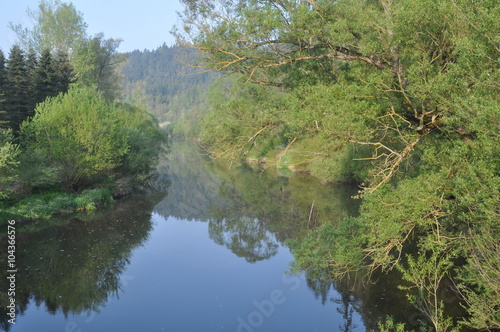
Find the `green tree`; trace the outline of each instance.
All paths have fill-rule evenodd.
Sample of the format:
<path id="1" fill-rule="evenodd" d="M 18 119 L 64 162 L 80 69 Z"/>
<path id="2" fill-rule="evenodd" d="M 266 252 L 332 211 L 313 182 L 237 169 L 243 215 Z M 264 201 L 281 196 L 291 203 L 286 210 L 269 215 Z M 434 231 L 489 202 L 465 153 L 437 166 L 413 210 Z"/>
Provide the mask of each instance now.
<path id="1" fill-rule="evenodd" d="M 154 168 L 161 150 L 160 145 L 164 140 L 157 123 L 152 117 L 141 109 L 126 104 L 108 103 L 100 93 L 95 91 L 95 87 L 78 87 L 74 86 L 67 93 L 48 98 L 37 106 L 35 117 L 30 121 L 22 124 L 22 138 L 24 153 L 21 159 L 25 171 L 21 176 L 26 186 L 34 188 L 49 187 L 55 184 L 77 192 L 92 187 L 102 185 L 112 188 L 116 195 L 126 194 L 132 189 L 143 186 Z M 31 166 L 34 162 L 38 165 L 34 170 Z"/>
<path id="2" fill-rule="evenodd" d="M 5 86 L 7 75 L 6 69 L 5 66 L 5 57 L 3 52 L 0 48 L 0 128 L 6 127 L 8 125 L 8 121 L 7 114 L 4 109 L 5 105 Z"/>
<path id="3" fill-rule="evenodd" d="M 36 104 L 42 101 L 47 97 L 57 95 L 56 84 L 56 75 L 53 62 L 52 56 L 49 49 L 45 49 L 42 53 L 40 57 L 39 62 L 35 74 L 34 80 L 34 84 L 35 104 Z"/>
<path id="4" fill-rule="evenodd" d="M 268 85 L 276 85 L 292 88 L 298 85 L 313 85 L 317 82 L 348 86 L 352 90 L 346 95 L 341 88 L 329 93 L 342 102 L 338 113 L 348 114 L 350 109 L 364 102 L 365 117 L 374 120 L 372 138 L 353 136 L 342 132 L 342 139 L 372 146 L 376 152 L 373 156 L 382 168 L 372 183 L 372 189 L 388 181 L 418 143 L 431 132 L 439 131 L 445 121 L 455 114 L 445 105 L 453 91 L 462 93 L 467 90 L 466 86 L 482 80 L 478 68 L 471 68 L 470 59 L 477 58 L 484 73 L 496 65 L 495 29 L 480 37 L 481 27 L 498 27 L 493 18 L 497 8 L 489 1 L 479 6 L 468 2 L 435 4 L 428 1 L 420 1 L 414 4 L 379 1 L 368 2 L 350 1 L 331 2 L 327 1 L 185 1 L 182 29 L 176 31 L 179 42 L 193 46 L 203 52 L 202 65 L 221 71 L 243 73 L 246 80 Z M 468 129 L 447 125 L 446 132 L 468 134 Z M 496 78 L 494 74 L 487 78 L 488 83 L 479 85 L 494 87 Z M 475 50 L 479 48 L 488 54 L 481 58 Z M 321 118 L 317 118 L 317 128 L 322 132 Z M 464 86 L 455 85 L 458 78 L 464 81 Z M 413 38 L 414 31 L 422 31 L 417 38 Z M 262 128 L 254 124 L 255 132 Z M 469 17 L 463 13 L 475 13 Z M 301 126 L 312 126 L 311 122 Z"/>
<path id="5" fill-rule="evenodd" d="M 5 84 L 6 78 L 6 72 L 5 65 L 6 63 L 5 56 L 2 50 L 0 48 L 0 88 L 3 94 L 3 89 Z"/>
<path id="6" fill-rule="evenodd" d="M 154 171 L 159 160 L 159 157 L 163 150 L 162 145 L 166 142 L 166 138 L 161 132 L 157 120 L 151 115 L 141 108 L 124 103 L 117 103 L 118 114 L 120 121 L 120 128 L 125 134 L 127 138 L 128 148 L 127 154 L 123 157 L 121 166 L 116 171 L 119 178 L 117 187 L 115 191 L 119 194 L 126 194 L 131 190 L 144 188 L 146 182 L 150 177 Z"/>
<path id="7" fill-rule="evenodd" d="M 20 153 L 19 146 L 13 143 L 14 138 L 12 134 L 12 130 L 8 129 L 0 129 L 0 199 L 7 197 L 10 191 L 10 187 L 13 183 L 16 178 L 16 169 L 19 164 L 18 157 Z"/>
<path id="8" fill-rule="evenodd" d="M 70 84 L 75 82 L 76 80 L 73 67 L 67 54 L 59 50 L 53 57 L 53 67 L 55 78 L 55 93 L 64 93 L 68 91 Z"/>
<path id="9" fill-rule="evenodd" d="M 91 88 L 73 88 L 66 94 L 49 99 L 42 103 L 37 107 L 35 116 L 31 122 L 25 122 L 22 127 L 23 137 L 27 140 L 27 144 L 36 151 L 41 151 L 47 155 L 61 167 L 59 182 L 64 187 L 78 191 L 108 174 L 108 173 L 122 164 L 122 158 L 129 150 L 126 134 L 121 128 L 116 107 L 106 103 L 101 95 Z"/>
<path id="10" fill-rule="evenodd" d="M 84 86 L 96 86 L 97 90 L 101 92 L 108 101 L 114 101 L 118 96 L 119 87 L 118 85 L 119 79 L 116 74 L 115 66 L 123 60 L 117 54 L 117 50 L 121 42 L 121 39 L 105 39 L 104 34 L 101 33 L 87 40 L 77 49 L 73 64 L 76 74 L 76 78 L 79 85 Z"/>
<path id="11" fill-rule="evenodd" d="M 31 111 L 35 109 L 36 104 L 38 101 L 36 87 L 36 74 L 38 70 L 38 58 L 36 53 L 33 49 L 29 49 L 27 53 L 25 58 L 26 62 L 26 73 L 27 77 L 26 77 L 28 85 L 28 90 L 26 91 L 27 99 L 27 109 Z"/>
<path id="12" fill-rule="evenodd" d="M 53 52 L 63 52 L 67 54 L 72 54 L 72 52 L 86 36 L 87 24 L 84 22 L 82 13 L 77 11 L 75 7 L 72 3 L 66 3 L 59 0 L 41 0 L 38 6 L 38 10 L 32 10 L 28 9 L 28 14 L 34 22 L 34 26 L 31 28 L 24 27 L 20 24 L 14 24 L 10 21 L 9 26 L 16 34 L 20 44 L 25 51 L 32 49 L 41 54 L 43 50 L 48 48 Z"/>
<path id="13" fill-rule="evenodd" d="M 270 148 L 285 146 L 285 150 L 302 150 L 309 169 L 334 180 L 356 177 L 363 184 L 361 216 L 338 223 L 327 223 L 312 234 L 295 250 L 299 268 L 312 269 L 316 266 L 330 266 L 333 275 L 342 276 L 349 269 L 388 270 L 397 267 L 404 271 L 406 281 L 421 294 L 425 307 L 416 306 L 433 320 L 434 328 L 439 331 L 449 330 L 450 322 L 442 313 L 441 300 L 434 295 L 444 279 L 459 275 L 471 316 L 468 324 L 480 329 L 498 329 L 498 311 L 486 309 L 498 307 L 498 264 L 493 257 L 498 257 L 498 240 L 492 243 L 482 238 L 498 239 L 498 207 L 500 203 L 500 161 L 499 62 L 500 8 L 495 1 L 402 1 L 306 0 L 300 1 L 228 0 L 184 0 L 183 24 L 174 32 L 181 44 L 199 49 L 203 55 L 198 65 L 228 74 L 238 74 L 248 86 L 252 82 L 268 87 L 266 92 L 253 87 L 244 87 L 245 94 L 228 95 L 227 101 L 214 104 L 205 129 L 209 149 L 218 155 L 231 157 L 243 151 L 268 149 L 270 136 L 282 137 L 271 143 Z M 465 260 L 466 269 L 453 265 L 455 254 Z M 405 254 L 416 246 L 418 251 L 412 257 Z M 351 164 L 362 162 L 359 170 Z M 275 98 L 282 92 L 286 98 Z M 486 263 L 491 269 L 480 269 Z M 482 276 L 473 280 L 472 275 Z"/>
<path id="14" fill-rule="evenodd" d="M 28 103 L 29 82 L 28 78 L 26 60 L 23 52 L 18 45 L 14 45 L 11 49 L 7 63 L 6 70 L 7 75 L 5 85 L 5 109 L 9 123 L 10 128 L 13 128 L 15 132 L 19 129 L 20 124 L 31 115 Z"/>

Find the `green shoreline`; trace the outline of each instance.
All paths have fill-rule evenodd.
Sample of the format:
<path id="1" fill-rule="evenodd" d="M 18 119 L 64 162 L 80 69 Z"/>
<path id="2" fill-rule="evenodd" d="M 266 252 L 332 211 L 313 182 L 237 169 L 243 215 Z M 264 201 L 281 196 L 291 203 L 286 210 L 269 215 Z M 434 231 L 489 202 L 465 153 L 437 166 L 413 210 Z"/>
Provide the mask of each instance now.
<path id="1" fill-rule="evenodd" d="M 80 212 L 93 212 L 98 209 L 105 207 L 115 202 L 112 192 L 106 188 L 85 190 L 80 194 L 64 192 L 48 192 L 29 195 L 24 197 L 12 205 L 8 206 L 4 201 L 0 207 L 0 225 L 7 224 L 7 221 L 13 219 L 20 223 L 20 231 L 33 231 L 32 227 L 22 227 L 28 224 L 35 224 L 42 221 L 45 225 L 43 228 L 51 224 L 49 220 L 54 217 L 59 216 L 65 216 Z"/>

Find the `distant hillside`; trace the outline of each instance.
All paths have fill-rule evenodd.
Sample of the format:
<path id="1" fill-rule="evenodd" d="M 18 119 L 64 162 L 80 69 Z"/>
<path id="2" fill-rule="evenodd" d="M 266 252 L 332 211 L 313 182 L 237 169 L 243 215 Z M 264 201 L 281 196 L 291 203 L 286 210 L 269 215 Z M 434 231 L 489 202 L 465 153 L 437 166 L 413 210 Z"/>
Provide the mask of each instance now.
<path id="1" fill-rule="evenodd" d="M 165 44 L 153 51 L 146 50 L 142 51 L 137 50 L 126 54 L 128 59 L 121 68 L 121 72 L 124 77 L 125 97 L 127 101 L 136 104 L 146 105 L 167 129 L 170 134 L 177 136 L 193 137 L 198 135 L 199 118 L 208 110 L 207 95 L 208 86 L 213 80 L 213 75 L 196 68 L 188 67 L 196 55 L 191 50 L 174 46 L 170 47 Z"/>

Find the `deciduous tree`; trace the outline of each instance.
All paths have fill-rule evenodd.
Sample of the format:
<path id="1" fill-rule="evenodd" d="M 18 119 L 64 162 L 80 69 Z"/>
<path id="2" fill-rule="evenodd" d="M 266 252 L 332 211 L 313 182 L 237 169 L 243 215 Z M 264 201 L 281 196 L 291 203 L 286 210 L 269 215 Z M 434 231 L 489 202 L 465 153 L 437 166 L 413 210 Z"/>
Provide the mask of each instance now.
<path id="1" fill-rule="evenodd" d="M 34 22 L 33 28 L 24 27 L 20 24 L 15 24 L 10 22 L 9 26 L 16 34 L 20 44 L 25 51 L 32 49 L 41 54 L 43 50 L 48 48 L 52 53 L 61 52 L 68 54 L 72 54 L 73 50 L 85 39 L 86 35 L 87 24 L 84 22 L 82 13 L 76 10 L 75 6 L 71 3 L 62 2 L 59 0 L 41 0 L 37 10 L 28 9 L 28 14 Z"/>
<path id="2" fill-rule="evenodd" d="M 484 309 L 488 307 L 498 308 L 498 266 L 498 246 L 478 239 L 498 237 L 498 207 L 500 203 L 500 135 L 500 67 L 499 63 L 500 7 L 495 1 L 431 0 L 394 1 L 316 0 L 183 0 L 185 11 L 181 13 L 182 25 L 174 31 L 180 44 L 200 50 L 204 56 L 198 65 L 228 74 L 239 74 L 246 86 L 243 94 L 229 95 L 225 102 L 215 104 L 205 127 L 208 146 L 213 155 L 231 157 L 253 150 L 266 150 L 271 136 L 283 137 L 270 146 L 304 151 L 304 161 L 328 179 L 338 180 L 350 173 L 338 169 L 352 169 L 352 163 L 362 162 L 365 171 L 356 171 L 357 180 L 362 180 L 364 200 L 359 218 L 321 227 L 296 252 L 299 266 L 309 269 L 323 258 L 334 275 L 345 275 L 341 268 L 391 269 L 396 266 L 407 272 L 405 277 L 424 295 L 423 303 L 433 303 L 427 313 L 437 330 L 446 330 L 449 322 L 441 313 L 441 302 L 435 295 L 443 279 L 462 273 L 455 269 L 450 251 L 458 247 L 467 265 L 461 284 L 470 304 L 471 322 L 484 329 L 498 328 L 498 314 Z M 428 257 L 435 258 L 439 274 L 425 274 L 433 269 L 424 263 Z M 418 251 L 411 259 L 404 255 L 415 243 L 410 243 L 414 237 Z M 278 90 L 264 92 L 249 86 L 252 82 Z M 482 277 L 471 281 L 471 270 Z M 489 265 L 490 269 L 480 269 L 478 262 Z M 245 105 L 244 98 L 253 102 Z M 286 98 L 275 98 L 284 93 Z"/>
<path id="3" fill-rule="evenodd" d="M 0 199 L 7 197 L 10 191 L 10 187 L 17 176 L 16 169 L 19 164 L 18 157 L 20 153 L 19 146 L 13 143 L 14 137 L 11 130 L 5 129 L 0 129 Z"/>
<path id="4" fill-rule="evenodd" d="M 76 77 L 78 84 L 84 86 L 95 86 L 103 95 L 107 100 L 112 101 L 118 96 L 118 85 L 119 79 L 116 74 L 115 65 L 124 60 L 117 55 L 117 50 L 122 40 L 110 38 L 105 40 L 104 34 L 100 33 L 85 41 L 76 52 L 76 56 L 73 60 L 73 64 L 75 69 Z"/>
<path id="5" fill-rule="evenodd" d="M 121 165 L 123 157 L 129 149 L 126 134 L 121 128 L 117 109 L 112 105 L 108 105 L 100 94 L 96 93 L 93 88 L 73 88 L 67 93 L 47 100 L 39 105 L 36 110 L 36 114 L 32 120 L 23 124 L 23 135 L 29 146 L 46 154 L 62 168 L 58 181 L 65 187 L 76 190 L 83 188 L 90 181 L 99 177 Z"/>

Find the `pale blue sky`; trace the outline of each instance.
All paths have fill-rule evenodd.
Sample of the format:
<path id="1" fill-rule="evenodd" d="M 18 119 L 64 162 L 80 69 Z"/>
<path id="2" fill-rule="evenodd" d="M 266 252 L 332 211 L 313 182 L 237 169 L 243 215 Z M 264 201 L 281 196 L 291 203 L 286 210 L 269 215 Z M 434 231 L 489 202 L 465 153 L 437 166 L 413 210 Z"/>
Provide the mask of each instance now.
<path id="1" fill-rule="evenodd" d="M 122 0 L 61 0 L 65 2 L 72 2 L 79 11 L 83 13 L 84 20 L 88 25 L 88 32 L 91 36 L 102 31 L 107 38 L 119 38 L 124 39 L 119 49 L 120 52 L 127 52 L 135 50 L 154 49 L 160 46 L 165 42 L 169 45 L 173 45 L 175 41 L 170 32 L 172 28 L 177 22 L 177 16 L 176 11 L 181 11 L 182 7 L 178 0 L 142 0 L 138 1 Z M 11 47 L 16 41 L 16 37 L 8 27 L 8 22 L 21 23 L 24 27 L 32 24 L 29 17 L 26 13 L 26 8 L 37 9 L 39 0 L 0 0 L 0 47 L 7 57 Z"/>

